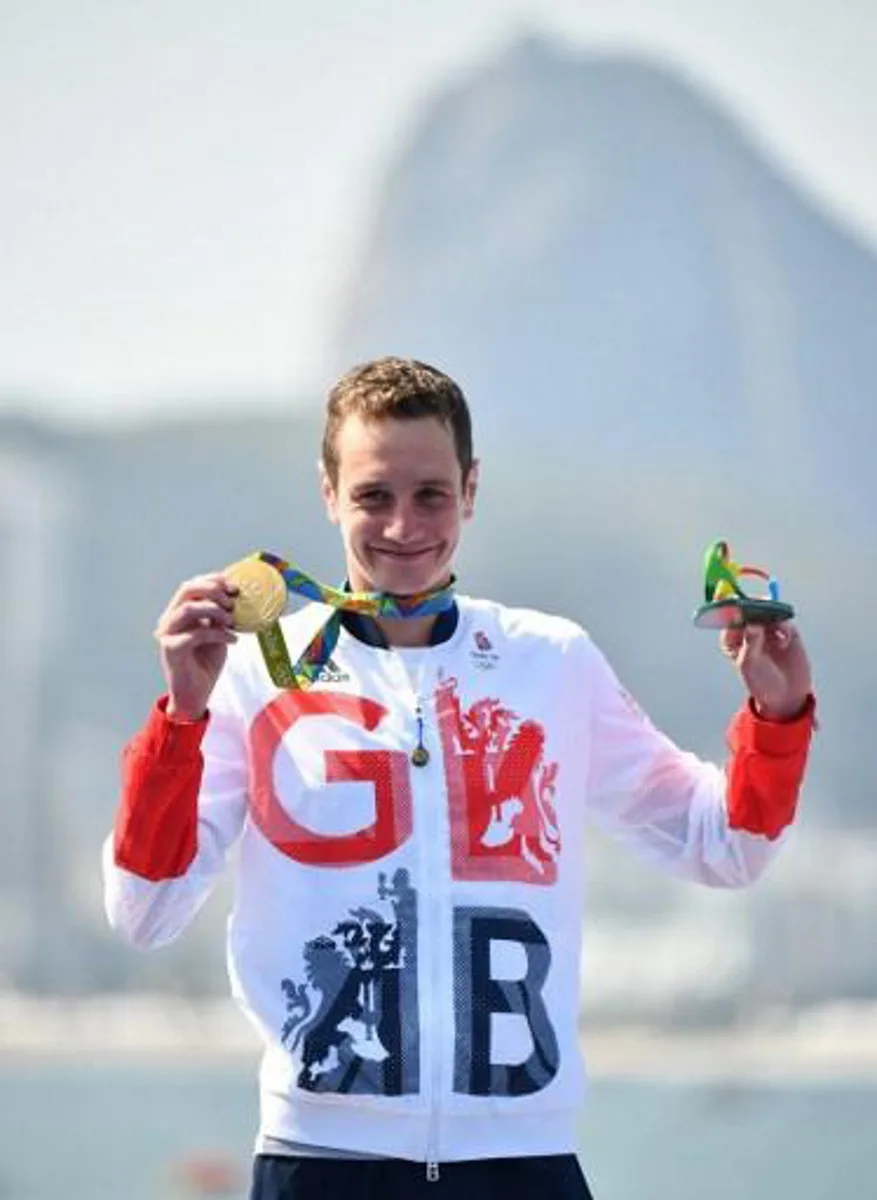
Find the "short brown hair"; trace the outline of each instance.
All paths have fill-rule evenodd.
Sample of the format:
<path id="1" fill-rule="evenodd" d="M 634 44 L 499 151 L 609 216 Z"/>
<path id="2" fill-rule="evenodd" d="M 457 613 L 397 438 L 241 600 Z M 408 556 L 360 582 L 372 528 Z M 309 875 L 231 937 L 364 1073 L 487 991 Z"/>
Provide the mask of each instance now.
<path id="1" fill-rule="evenodd" d="M 454 380 L 436 368 L 418 360 L 386 356 L 355 366 L 341 377 L 329 392 L 322 446 L 322 463 L 333 485 L 337 483 L 338 470 L 337 437 L 339 429 L 348 416 L 357 415 L 366 420 L 436 418 L 451 431 L 464 481 L 473 463 L 471 420 L 468 406 L 462 390 Z"/>

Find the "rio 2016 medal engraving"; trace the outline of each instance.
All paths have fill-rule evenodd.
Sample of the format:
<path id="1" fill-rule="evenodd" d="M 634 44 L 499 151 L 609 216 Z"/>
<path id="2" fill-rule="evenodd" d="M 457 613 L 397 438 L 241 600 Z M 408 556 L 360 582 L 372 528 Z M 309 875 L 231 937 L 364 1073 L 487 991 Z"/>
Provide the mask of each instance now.
<path id="1" fill-rule="evenodd" d="M 223 576 L 240 589 L 234 603 L 234 618 L 236 631 L 246 633 L 260 633 L 271 627 L 283 613 L 287 605 L 288 593 L 284 577 L 274 566 L 255 558 L 248 558 L 239 561 L 224 569 Z"/>

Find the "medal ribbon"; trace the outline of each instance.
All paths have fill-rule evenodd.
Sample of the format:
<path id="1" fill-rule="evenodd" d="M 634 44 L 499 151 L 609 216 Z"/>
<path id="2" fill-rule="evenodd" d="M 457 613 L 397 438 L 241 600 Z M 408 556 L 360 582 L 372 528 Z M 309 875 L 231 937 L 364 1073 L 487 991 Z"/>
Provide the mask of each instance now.
<path id="1" fill-rule="evenodd" d="M 257 635 L 271 679 L 278 688 L 303 689 L 315 683 L 334 649 L 340 633 L 342 612 L 353 612 L 364 616 L 407 619 L 440 614 L 454 604 L 454 581 L 444 587 L 404 597 L 380 592 L 350 592 L 323 584 L 290 563 L 269 552 L 261 551 L 251 556 L 272 566 L 282 575 L 289 593 L 310 600 L 329 605 L 335 610 L 310 641 L 296 662 L 292 663 L 279 620 Z"/>

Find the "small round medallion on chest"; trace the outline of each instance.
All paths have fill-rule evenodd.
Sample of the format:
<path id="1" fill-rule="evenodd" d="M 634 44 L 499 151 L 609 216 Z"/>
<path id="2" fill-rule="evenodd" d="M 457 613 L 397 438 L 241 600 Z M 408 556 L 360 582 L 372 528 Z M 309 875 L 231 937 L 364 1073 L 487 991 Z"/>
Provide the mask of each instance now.
<path id="1" fill-rule="evenodd" d="M 417 746 L 412 752 L 410 757 L 413 765 L 417 767 L 423 767 L 429 762 L 430 756 L 428 750 L 422 746 Z"/>

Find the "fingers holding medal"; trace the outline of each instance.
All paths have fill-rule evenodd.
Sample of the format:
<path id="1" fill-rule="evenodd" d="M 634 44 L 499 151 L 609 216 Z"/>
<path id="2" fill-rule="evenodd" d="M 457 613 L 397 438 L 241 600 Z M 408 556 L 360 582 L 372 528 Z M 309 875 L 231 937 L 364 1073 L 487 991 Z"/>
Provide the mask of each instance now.
<path id="1" fill-rule="evenodd" d="M 285 580 L 276 568 L 256 558 L 248 558 L 232 564 L 222 571 L 196 577 L 183 583 L 174 595 L 158 622 L 155 636 L 164 641 L 195 633 L 204 634 L 196 640 L 234 642 L 236 633 L 259 633 L 274 624 L 285 609 L 288 597 Z"/>
<path id="2" fill-rule="evenodd" d="M 238 640 L 233 628 L 233 617 L 236 589 L 218 573 L 193 578 L 180 586 L 159 619 L 155 632 L 168 693 L 166 714 L 173 719 L 195 720 L 203 717 L 210 696 L 224 664 L 229 645 Z"/>
<path id="3" fill-rule="evenodd" d="M 189 579 L 179 587 L 159 619 L 155 632 L 156 638 L 166 645 L 197 635 L 197 642 L 232 642 L 236 640 L 233 630 L 236 587 L 226 581 L 222 573 L 213 573 Z"/>
<path id="4" fill-rule="evenodd" d="M 285 580 L 275 568 L 258 559 L 248 559 L 232 565 L 223 571 L 194 577 L 181 585 L 160 617 L 155 631 L 163 670 L 168 686 L 168 714 L 173 718 L 196 719 L 203 715 L 226 658 L 227 650 L 241 632 L 259 632 L 270 627 L 282 613 L 288 600 Z"/>

